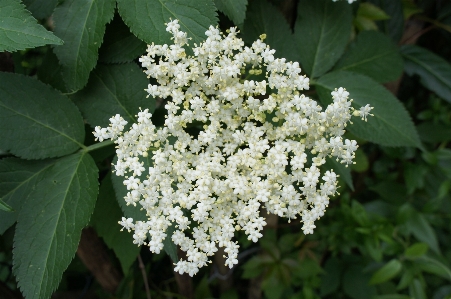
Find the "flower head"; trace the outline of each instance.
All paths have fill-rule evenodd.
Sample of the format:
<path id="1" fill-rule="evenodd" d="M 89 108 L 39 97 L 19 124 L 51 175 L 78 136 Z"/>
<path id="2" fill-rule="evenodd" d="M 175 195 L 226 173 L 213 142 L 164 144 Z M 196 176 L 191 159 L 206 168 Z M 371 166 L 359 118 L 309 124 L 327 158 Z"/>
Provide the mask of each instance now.
<path id="1" fill-rule="evenodd" d="M 212 25 L 206 33 L 206 40 L 192 49 L 195 55 L 187 55 L 184 47 L 188 41 L 177 20 L 167 23 L 167 31 L 173 35 L 173 45 L 149 45 L 145 56 L 140 59 L 146 74 L 156 80 L 156 84 L 149 84 L 146 90 L 151 96 L 168 100 L 165 106 L 168 112 L 164 127 L 156 128 L 150 120 L 152 116 L 147 109 L 139 112 L 137 116 L 138 122 L 124 132 L 125 121 L 118 116 L 113 117 L 108 128 L 96 128 L 94 134 L 100 140 L 110 138 L 116 143 L 118 160 L 114 166 L 116 175 L 125 176 L 124 183 L 129 191 L 124 200 L 146 211 L 148 219 L 144 221 L 123 218 L 120 223 L 126 230 L 134 230 L 134 243 L 148 246 L 152 252 L 160 253 L 169 226 L 175 227 L 171 240 L 186 252 L 187 260 L 179 261 L 174 269 L 180 273 L 195 274 L 217 250 L 218 245 L 227 253 L 226 265 L 232 267 L 237 263 L 239 245 L 233 240 L 235 231 L 241 230 L 255 243 L 262 235 L 265 219 L 260 213 L 261 209 L 288 219 L 301 219 L 304 234 L 314 233 L 315 221 L 322 217 L 329 203 L 329 197 L 336 193 L 337 175 L 332 171 L 320 172 L 327 156 L 347 164 L 352 163 L 357 143 L 342 137 L 354 111 L 348 98 L 349 94 L 343 87 L 332 92 L 333 103 L 324 110 L 317 102 L 299 92 L 309 89 L 309 79 L 301 73 L 300 64 L 274 57 L 274 51 L 260 38 L 249 47 L 237 36 L 238 31 L 232 27 L 225 35 Z M 151 156 L 153 164 L 146 170 L 139 157 Z M 361 113 L 365 119 L 371 109 L 366 107 Z M 150 148 L 158 148 L 150 154 Z"/>

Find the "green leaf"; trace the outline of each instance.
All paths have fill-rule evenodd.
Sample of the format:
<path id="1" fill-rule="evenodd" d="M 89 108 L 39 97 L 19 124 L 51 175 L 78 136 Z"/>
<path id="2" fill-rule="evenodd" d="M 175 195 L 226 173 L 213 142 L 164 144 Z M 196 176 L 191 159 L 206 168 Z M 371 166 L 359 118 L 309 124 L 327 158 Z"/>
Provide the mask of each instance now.
<path id="1" fill-rule="evenodd" d="M 118 65 L 98 65 L 91 75 L 87 86 L 82 90 L 78 92 L 71 97 L 79 108 L 89 124 L 93 127 L 97 126 L 106 127 L 109 125 L 109 118 L 119 113 L 124 119 L 130 123 L 137 122 L 135 116 L 139 111 L 139 107 L 143 110 L 148 108 L 152 114 L 155 109 L 155 100 L 152 98 L 147 98 L 147 93 L 145 90 L 148 84 L 148 80 L 142 70 L 134 62 Z"/>
<path id="2" fill-rule="evenodd" d="M 331 68 L 337 61 L 343 53 L 351 34 L 352 17 L 350 5 L 344 1 L 335 2 L 328 0 L 301 0 L 298 5 L 298 19 L 295 26 L 295 34 L 299 54 L 298 59 L 306 73 L 313 78 L 319 77 Z"/>
<path id="3" fill-rule="evenodd" d="M 102 42 L 106 24 L 111 20 L 114 14 L 115 1 L 111 0 L 89 0 L 85 1 L 73 0 L 66 0 L 56 9 L 53 15 L 55 23 L 55 34 L 64 40 L 64 45 L 53 49 L 58 58 L 62 66 L 62 74 L 68 91 L 75 91 L 80 89 L 86 85 L 91 71 L 96 66 L 98 55 L 98 50 Z"/>
<path id="4" fill-rule="evenodd" d="M 215 0 L 215 4 L 218 10 L 224 13 L 231 20 L 232 20 L 235 25 L 238 25 L 243 23 L 246 15 L 246 6 L 248 5 L 248 1 L 246 0 Z"/>
<path id="5" fill-rule="evenodd" d="M 402 36 L 404 29 L 404 22 L 403 7 L 402 0 L 370 0 L 369 2 L 373 3 L 379 7 L 388 14 L 390 18 L 386 20 L 382 20 L 377 22 L 380 31 L 391 37 L 394 42 L 397 43 L 399 42 Z"/>
<path id="6" fill-rule="evenodd" d="M 256 277 L 261 274 L 264 270 L 263 264 L 263 260 L 258 256 L 254 256 L 245 263 L 244 263 L 242 267 L 243 269 L 243 273 L 240 278 L 247 279 L 248 279 Z"/>
<path id="7" fill-rule="evenodd" d="M 396 276 L 401 270 L 402 269 L 402 265 L 400 261 L 395 259 L 394 259 L 390 261 L 377 271 L 375 272 L 371 278 L 369 283 L 373 285 L 375 284 L 379 284 L 389 280 Z"/>
<path id="8" fill-rule="evenodd" d="M 390 18 L 390 16 L 385 13 L 382 9 L 372 4 L 373 3 L 363 2 L 365 3 L 360 3 L 357 13 L 357 15 L 363 16 L 371 20 L 386 20 Z"/>
<path id="9" fill-rule="evenodd" d="M 111 172 L 109 172 L 107 176 L 103 179 L 100 187 L 99 194 L 91 221 L 92 226 L 94 227 L 98 235 L 103 238 L 107 246 L 113 250 L 120 262 L 123 273 L 127 275 L 130 268 L 139 253 L 140 248 L 133 243 L 132 233 L 125 231 L 121 231 L 121 226 L 117 223 L 122 219 L 123 214 L 115 198 L 115 194 L 111 180 Z"/>
<path id="10" fill-rule="evenodd" d="M 0 195 L 3 201 L 13 208 L 14 212 L 6 214 L 4 212 L 0 218 L 0 235 L 4 233 L 7 229 L 15 223 L 22 206 L 32 189 L 36 183 L 35 178 L 41 173 L 53 165 L 54 161 L 50 160 L 33 161 L 23 160 L 16 158 L 5 158 L 0 160 Z"/>
<path id="11" fill-rule="evenodd" d="M 379 32 L 373 31 L 364 31 L 359 34 L 354 42 L 349 47 L 342 57 L 335 66 L 333 70 L 345 70 L 362 74 L 368 76 L 377 81 L 382 83 L 392 81 L 398 78 L 401 74 L 403 70 L 403 60 L 396 45 L 385 35 Z"/>
<path id="12" fill-rule="evenodd" d="M 146 48 L 146 44 L 131 33 L 129 28 L 127 27 L 118 14 L 115 14 L 112 22 L 107 25 L 103 43 L 99 51 L 99 61 L 107 63 L 121 63 L 130 62 L 145 53 Z"/>
<path id="13" fill-rule="evenodd" d="M 430 51 L 420 47 L 411 45 L 406 45 L 401 48 L 401 52 L 405 60 L 405 70 L 407 74 L 411 75 L 415 74 L 420 76 L 421 82 L 424 86 L 434 92 L 441 97 L 451 103 L 451 64 L 441 57 Z"/>
<path id="14" fill-rule="evenodd" d="M 405 186 L 406 184 L 408 194 L 413 194 L 414 190 L 420 189 L 424 187 L 424 181 L 425 177 L 429 170 L 429 169 L 426 165 L 417 163 L 407 163 L 404 167 L 404 172 Z"/>
<path id="15" fill-rule="evenodd" d="M 385 295 L 379 295 L 372 298 L 375 299 L 410 299 L 412 298 L 406 295 L 394 294 L 387 294 Z"/>
<path id="16" fill-rule="evenodd" d="M 320 294 L 322 298 L 328 295 L 337 291 L 340 285 L 340 281 L 342 276 L 343 268 L 341 261 L 335 257 L 330 257 L 325 264 L 324 269 L 325 274 L 322 278 L 321 281 Z"/>
<path id="17" fill-rule="evenodd" d="M 417 130 L 422 141 L 432 143 L 436 143 L 443 142 L 451 140 L 451 125 L 442 123 L 426 122 L 417 125 Z"/>
<path id="18" fill-rule="evenodd" d="M 413 210 L 410 215 L 409 219 L 407 220 L 406 225 L 408 229 L 418 240 L 428 244 L 431 249 L 436 253 L 440 254 L 440 250 L 436 234 L 434 230 L 423 214 L 421 214 Z"/>
<path id="19" fill-rule="evenodd" d="M 0 52 L 7 51 L 11 52 L 28 48 L 32 48 L 48 44 L 54 44 L 61 45 L 63 42 L 51 32 L 46 30 L 43 26 L 37 24 L 37 20 L 32 17 L 29 11 L 26 10 L 24 5 L 16 0 L 2 0 L 0 3 Z"/>
<path id="20" fill-rule="evenodd" d="M 354 219 L 359 225 L 364 227 L 367 226 L 371 225 L 368 218 L 367 213 L 364 207 L 358 202 L 354 200 L 353 199 L 351 206 L 351 210 L 352 216 Z"/>
<path id="21" fill-rule="evenodd" d="M 133 33 L 139 38 L 149 44 L 153 42 L 157 44 L 171 44 L 170 35 L 166 30 L 166 24 L 171 20 L 179 19 L 180 30 L 186 32 L 192 40 L 190 44 L 199 43 L 206 39 L 205 34 L 210 25 L 216 26 L 217 21 L 216 12 L 213 0 L 197 1 L 199 0 L 188 0 L 184 1 L 170 0 L 165 1 L 161 0 L 150 1 L 144 0 L 118 0 L 117 3 L 119 12 L 124 21 L 130 28 Z"/>
<path id="22" fill-rule="evenodd" d="M 266 1 L 254 2 L 249 5 L 246 19 L 243 26 L 243 38 L 245 42 L 251 44 L 258 39 L 261 34 L 266 34 L 266 38 L 264 42 L 268 44 L 272 48 L 276 50 L 275 56 L 279 58 L 285 58 L 289 61 L 297 60 L 298 56 L 297 49 L 293 45 L 293 35 L 289 26 L 286 20 L 276 7 Z"/>
<path id="23" fill-rule="evenodd" d="M 166 237 L 163 241 L 164 249 L 171 259 L 173 263 L 177 263 L 179 261 L 177 251 L 177 247 L 173 241 L 172 240 L 172 236 L 175 230 L 175 224 L 171 224 L 166 231 L 167 236 Z"/>
<path id="24" fill-rule="evenodd" d="M 67 98 L 55 90 L 33 78 L 11 73 L 0 73 L 0 118 L 0 148 L 11 151 L 14 155 L 28 159 L 38 159 L 62 156 L 72 153 L 83 146 L 84 136 L 84 129 L 83 120 L 76 106 Z"/>
<path id="25" fill-rule="evenodd" d="M 409 296 L 410 294 L 411 298 L 418 299 L 427 299 L 427 297 L 424 289 L 419 279 L 414 279 L 409 287 Z"/>
<path id="26" fill-rule="evenodd" d="M 52 13 L 56 6 L 58 2 L 58 0 L 23 0 L 23 2 L 26 6 L 28 10 L 32 13 L 35 18 L 39 19 L 43 19 L 49 17 Z"/>
<path id="27" fill-rule="evenodd" d="M 48 50 L 44 57 L 42 62 L 37 71 L 37 76 L 39 80 L 45 83 L 62 92 L 62 93 L 66 93 L 67 91 L 64 80 L 62 76 L 62 67 L 60 64 L 58 59 L 52 50 Z"/>
<path id="28" fill-rule="evenodd" d="M 368 235 L 364 237 L 364 242 L 365 248 L 369 255 L 372 259 L 378 262 L 382 261 L 383 255 L 383 253 L 380 247 L 380 243 L 378 238 L 371 233 L 373 233 L 370 228 L 368 234 Z"/>
<path id="29" fill-rule="evenodd" d="M 447 266 L 441 262 L 433 258 L 431 258 L 427 256 L 420 256 L 416 261 L 416 265 L 422 270 L 426 272 L 434 274 L 442 277 L 446 279 L 451 281 L 451 269 Z"/>
<path id="30" fill-rule="evenodd" d="M 415 146 L 421 148 L 422 146 L 412 121 L 408 113 L 400 101 L 381 85 L 366 76 L 350 72 L 342 71 L 335 71 L 319 78 L 316 83 L 321 101 L 325 104 L 331 103 L 331 93 L 335 88 L 342 87 L 346 88 L 352 100 L 353 107 L 357 109 L 368 104 L 374 108 L 371 112 L 374 116 L 368 118 L 367 122 L 354 118 L 353 125 L 348 126 L 349 131 L 358 137 L 385 146 Z"/>
<path id="31" fill-rule="evenodd" d="M 404 255 L 405 257 L 412 258 L 416 258 L 424 255 L 427 251 L 429 247 L 426 243 L 416 243 L 414 244 L 405 250 Z"/>
<path id="32" fill-rule="evenodd" d="M 98 190 L 98 171 L 94 161 L 89 154 L 79 153 L 62 158 L 50 168 L 40 174 L 37 183 L 20 211 L 16 227 L 16 232 L 14 237 L 13 260 L 13 270 L 20 288 L 26 299 L 49 298 L 58 286 L 64 272 L 75 254 L 83 227 L 86 226 L 93 211 Z"/>
<path id="33" fill-rule="evenodd" d="M 416 274 L 415 273 L 412 269 L 408 268 L 406 270 L 405 268 L 400 279 L 399 283 L 396 288 L 398 291 L 406 288 L 410 285 L 414 278 Z M 417 271 L 416 269 L 415 271 Z"/>
<path id="34" fill-rule="evenodd" d="M 353 171 L 361 173 L 367 171 L 369 167 L 369 163 L 368 158 L 364 151 L 360 149 L 358 149 L 355 153 L 355 164 L 351 164 L 350 167 Z"/>
<path id="35" fill-rule="evenodd" d="M 15 210 L 12 207 L 7 204 L 1 199 L 0 200 L 0 210 L 8 212 L 12 212 Z"/>
<path id="36" fill-rule="evenodd" d="M 367 299 L 372 297 L 377 294 L 375 287 L 367 284 L 370 278 L 368 273 L 363 272 L 362 266 L 358 265 L 353 265 L 348 267 L 345 272 L 343 278 L 343 289 L 345 293 L 349 296 L 354 299 Z"/>

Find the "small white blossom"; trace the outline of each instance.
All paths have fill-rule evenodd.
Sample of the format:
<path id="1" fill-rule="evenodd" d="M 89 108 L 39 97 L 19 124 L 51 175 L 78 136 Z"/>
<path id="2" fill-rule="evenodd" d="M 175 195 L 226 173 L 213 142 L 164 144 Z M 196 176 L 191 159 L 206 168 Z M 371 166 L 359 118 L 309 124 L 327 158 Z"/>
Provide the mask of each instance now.
<path id="1" fill-rule="evenodd" d="M 320 173 L 326 157 L 332 157 L 345 164 L 353 163 L 357 142 L 342 138 L 346 126 L 353 114 L 366 120 L 372 108 L 368 105 L 355 112 L 348 93 L 343 87 L 332 91 L 333 103 L 324 110 L 313 100 L 299 93 L 309 89 L 309 79 L 302 74 L 298 63 L 274 58 L 275 51 L 263 42 L 264 35 L 249 48 L 237 36 L 237 29 L 231 28 L 226 36 L 211 25 L 206 34 L 207 40 L 193 48 L 193 56 L 186 54 L 184 47 L 189 40 L 176 19 L 167 24 L 167 30 L 172 36 L 173 45 L 148 45 L 146 56 L 140 59 L 146 74 L 156 80 L 157 84 L 147 86 L 147 92 L 154 97 L 169 98 L 165 106 L 168 112 L 163 128 L 156 128 L 151 121 L 151 115 L 147 109 L 137 113 L 137 122 L 125 130 L 127 122 L 118 115 L 111 118 L 109 128 L 95 127 L 94 137 L 99 140 L 112 139 L 116 145 L 117 161 L 114 166 L 116 175 L 125 177 L 123 182 L 128 192 L 124 199 L 126 203 L 144 209 L 148 217 L 147 222 L 124 218 L 119 222 L 123 228 L 133 232 L 134 244 L 148 246 L 153 253 L 160 253 L 170 225 L 173 229 L 172 241 L 186 252 L 187 259 L 176 263 L 175 271 L 195 275 L 217 251 L 217 247 L 223 247 L 226 254 L 225 264 L 231 268 L 238 263 L 239 245 L 233 239 L 236 230 L 243 230 L 250 241 L 257 242 L 266 223 L 260 212 L 262 206 L 269 212 L 290 219 L 300 218 L 304 234 L 314 233 L 315 221 L 322 217 L 337 188 L 337 176 L 332 170 Z M 195 136 L 188 134 L 187 126 L 201 123 L 202 130 Z M 140 157 L 152 158 L 152 167 L 146 169 Z M 259 74 L 265 74 L 265 80 L 257 80 Z"/>

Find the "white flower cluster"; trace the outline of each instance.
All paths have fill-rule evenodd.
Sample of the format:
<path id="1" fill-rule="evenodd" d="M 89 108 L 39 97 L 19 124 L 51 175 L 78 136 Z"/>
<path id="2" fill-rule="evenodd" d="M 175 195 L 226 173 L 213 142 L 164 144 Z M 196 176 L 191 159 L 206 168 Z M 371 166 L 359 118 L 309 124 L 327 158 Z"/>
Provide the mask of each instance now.
<path id="1" fill-rule="evenodd" d="M 238 245 L 233 239 L 235 231 L 241 230 L 255 243 L 262 235 L 262 230 L 266 223 L 260 212 L 263 207 L 270 213 L 290 219 L 301 218 L 303 233 L 313 234 L 315 220 L 323 216 L 331 195 L 337 192 L 337 176 L 333 171 L 319 172 L 329 155 L 346 164 L 353 163 L 357 142 L 343 138 L 344 130 L 353 113 L 365 119 L 372 108 L 368 106 L 360 111 L 353 111 L 346 89 L 340 88 L 332 92 L 333 103 L 324 110 L 313 100 L 298 92 L 309 88 L 309 79 L 302 74 L 298 63 L 274 58 L 274 51 L 263 42 L 264 34 L 248 48 L 238 37 L 236 29 L 231 27 L 226 36 L 212 25 L 206 33 L 207 40 L 192 49 L 194 55 L 188 55 L 184 48 L 188 41 L 186 33 L 181 31 L 178 20 L 167 23 L 167 30 L 173 35 L 174 45 L 149 45 L 145 56 L 140 59 L 147 75 L 156 79 L 157 84 L 148 86 L 147 92 L 155 98 L 169 99 L 165 106 L 168 112 L 164 127 L 156 128 L 147 109 L 138 113 L 136 122 L 124 133 L 125 120 L 118 115 L 110 119 L 111 125 L 106 128 L 95 127 L 94 136 L 100 140 L 111 139 L 116 143 L 118 160 L 114 166 L 116 175 L 125 177 L 124 183 L 129 191 L 125 198 L 126 204 L 137 205 L 147 212 L 148 221 L 136 221 L 124 218 L 119 222 L 125 229 L 134 231 L 134 243 L 149 245 L 151 252 L 161 252 L 168 227 L 175 226 L 172 241 L 186 252 L 187 260 L 180 260 L 174 269 L 180 273 L 196 274 L 199 268 L 207 264 L 219 245 L 227 254 L 225 263 L 230 267 L 237 263 Z M 146 170 L 139 157 L 146 157 L 151 149 L 153 165 Z"/>

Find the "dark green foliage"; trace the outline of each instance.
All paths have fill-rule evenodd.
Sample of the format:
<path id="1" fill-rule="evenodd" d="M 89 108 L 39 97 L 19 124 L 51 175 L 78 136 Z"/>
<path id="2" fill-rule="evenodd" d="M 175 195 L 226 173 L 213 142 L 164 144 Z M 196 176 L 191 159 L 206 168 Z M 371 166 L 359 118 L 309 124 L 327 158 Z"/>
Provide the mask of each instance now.
<path id="1" fill-rule="evenodd" d="M 0 51 L 13 51 L 22 50 L 28 48 L 36 47 L 48 44 L 55 44 L 59 45 L 63 44 L 63 41 L 37 23 L 37 22 L 20 2 L 15 0 L 3 0 L 0 4 Z"/>

